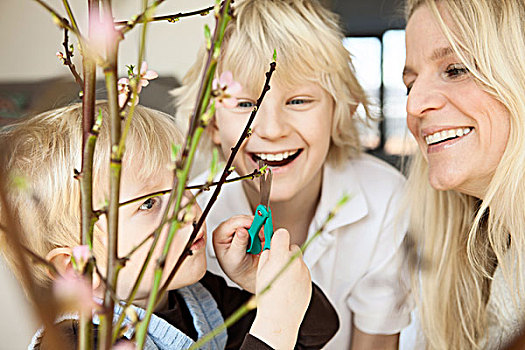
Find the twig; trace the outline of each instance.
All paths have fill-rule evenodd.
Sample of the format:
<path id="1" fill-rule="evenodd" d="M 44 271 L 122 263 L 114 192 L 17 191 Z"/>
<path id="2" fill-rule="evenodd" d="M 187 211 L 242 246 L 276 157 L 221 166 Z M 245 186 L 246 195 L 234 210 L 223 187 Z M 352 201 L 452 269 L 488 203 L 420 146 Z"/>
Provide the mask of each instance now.
<path id="1" fill-rule="evenodd" d="M 274 61 L 270 64 L 270 68 L 266 75 L 266 80 L 261 93 L 247 123 L 243 132 L 239 138 L 228 159 L 225 168 L 209 201 L 206 206 L 206 207 L 194 228 L 186 245 L 183 252 L 171 272 L 159 293 L 162 293 L 166 291 L 169 284 L 187 256 L 191 255 L 191 246 L 194 240 L 201 228 L 207 216 L 216 200 L 221 189 L 227 178 L 231 173 L 231 168 L 233 161 L 241 146 L 248 134 L 252 123 L 263 100 L 266 94 L 270 89 L 270 84 L 271 77 L 276 68 L 276 62 Z"/>
<path id="2" fill-rule="evenodd" d="M 38 315 L 47 331 L 46 333 L 50 343 L 50 347 L 58 349 L 62 348 L 62 343 L 57 330 L 54 324 L 54 320 L 55 300 L 51 298 L 45 302 L 39 302 L 39 300 L 34 279 L 28 267 L 29 265 L 26 258 L 24 247 L 21 239 L 22 235 L 21 229 L 19 225 L 15 223 L 13 219 L 14 215 L 7 196 L 7 183 L 2 179 L 8 179 L 4 172 L 0 171 L 0 204 L 5 214 L 5 227 L 2 229 L 10 234 L 6 236 L 10 248 L 16 256 L 19 268 L 20 276 L 22 282 L 25 287 L 27 292 L 35 307 Z"/>
<path id="3" fill-rule="evenodd" d="M 154 192 L 135 198 L 120 203 L 120 206 L 123 206 L 138 202 L 147 199 L 164 195 L 173 191 L 172 188 L 168 190 L 158 191 Z M 245 180 L 252 180 L 261 176 L 263 172 L 258 169 L 256 169 L 251 173 L 243 176 L 239 176 L 231 179 L 227 179 L 224 183 L 232 183 Z M 198 185 L 186 186 L 185 189 L 188 190 L 192 190 L 196 189 L 206 191 L 212 187 L 217 186 L 220 182 L 218 181 Z"/>
<path id="4" fill-rule="evenodd" d="M 311 237 L 301 246 L 300 251 L 293 255 L 287 262 L 257 295 L 257 297 L 260 297 L 270 290 L 270 289 L 277 279 L 287 270 L 294 260 L 301 256 L 311 243 L 323 232 L 327 225 L 333 218 L 344 204 L 351 198 L 345 194 L 338 202 L 335 207 L 331 210 L 321 225 Z M 247 313 L 256 308 L 256 296 L 254 295 L 238 309 L 221 325 L 211 331 L 196 342 L 188 349 L 198 349 L 208 342 L 225 329 L 233 324 Z"/>
<path id="5" fill-rule="evenodd" d="M 162 3 L 166 0 L 156 0 L 149 6 L 144 9 L 142 13 L 141 13 L 133 19 L 124 23 L 125 27 L 121 28 L 120 31 L 123 36 L 125 34 L 135 27 L 138 23 L 142 23 L 142 22 L 146 23 L 151 21 L 147 18 L 152 16 L 148 15 L 152 11 Z M 117 24 L 121 24 L 119 23 L 117 22 Z"/>
<path id="6" fill-rule="evenodd" d="M 77 83 L 81 88 L 82 90 L 84 87 L 84 83 L 71 59 L 73 56 L 73 54 L 69 47 L 69 36 L 68 34 L 69 32 L 67 28 L 64 28 L 64 39 L 63 44 L 65 51 L 66 55 L 64 59 L 64 65 L 68 66 L 75 79 Z"/>
<path id="7" fill-rule="evenodd" d="M 143 17 L 137 16 L 137 19 L 133 20 L 125 21 L 121 21 L 115 22 L 115 25 L 122 25 L 127 27 L 132 26 L 128 31 L 134 27 L 137 23 L 153 22 L 162 21 L 175 22 L 181 18 L 190 17 L 190 16 L 199 15 L 204 16 L 214 9 L 214 5 L 206 8 L 189 12 L 184 13 L 180 12 L 176 14 L 169 15 L 157 16 L 153 17 L 148 20 Z"/>

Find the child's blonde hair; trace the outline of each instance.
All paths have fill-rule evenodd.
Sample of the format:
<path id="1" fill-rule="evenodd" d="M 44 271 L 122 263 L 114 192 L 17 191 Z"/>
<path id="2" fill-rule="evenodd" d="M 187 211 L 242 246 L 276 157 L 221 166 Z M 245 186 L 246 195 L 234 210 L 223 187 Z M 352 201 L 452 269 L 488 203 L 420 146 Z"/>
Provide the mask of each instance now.
<path id="1" fill-rule="evenodd" d="M 217 71 L 218 75 L 225 71 L 232 71 L 235 79 L 249 86 L 243 86 L 251 93 L 258 96 L 263 86 L 265 77 L 264 72 L 268 70 L 273 52 L 277 52 L 277 68 L 274 78 L 286 85 L 313 82 L 318 84 L 329 93 L 334 102 L 334 113 L 328 161 L 335 165 L 341 164 L 351 156 L 357 155 L 361 150 L 359 137 L 354 118 L 355 111 L 360 104 L 364 106 L 367 118 L 371 119 L 366 95 L 356 78 L 349 52 L 344 47 L 342 41 L 344 36 L 339 26 L 338 16 L 325 8 L 315 0 L 240 0 L 234 2 L 234 17 L 227 26 Z M 191 113 L 196 100 L 200 81 L 199 77 L 205 66 L 206 60 L 204 45 L 200 51 L 197 60 L 183 79 L 183 86 L 173 91 L 177 101 L 177 120 L 187 120 Z"/>
<path id="2" fill-rule="evenodd" d="M 80 103 L 71 106 L 46 112 L 11 125 L 0 132 L 0 144 L 3 154 L 1 173 L 6 175 L 9 210 L 13 215 L 11 222 L 17 223 L 23 234 L 22 240 L 25 246 L 43 258 L 53 249 L 59 247 L 73 247 L 80 244 L 80 229 L 81 225 L 79 181 L 74 178 L 74 169 L 80 170 L 82 159 L 82 107 Z M 126 148 L 123 160 L 123 173 L 130 170 L 137 179 L 147 181 L 168 167 L 171 161 L 171 144 L 182 142 L 183 136 L 175 124 L 174 118 L 161 112 L 137 105 L 126 141 Z M 107 103 L 101 100 L 96 105 L 96 111 L 102 112 L 102 124 L 96 145 L 93 166 L 93 197 L 95 209 L 101 209 L 108 198 L 110 147 L 109 113 Z M 38 264 L 30 264 L 31 271 L 39 284 L 45 287 L 51 282 L 46 268 Z M 94 249 L 96 258 L 102 258 L 106 256 L 101 244 L 101 232 L 95 227 L 95 238 Z M 17 274 L 17 262 L 9 249 L 3 249 L 5 257 Z M 0 223 L 6 227 L 6 210 L 0 210 Z"/>

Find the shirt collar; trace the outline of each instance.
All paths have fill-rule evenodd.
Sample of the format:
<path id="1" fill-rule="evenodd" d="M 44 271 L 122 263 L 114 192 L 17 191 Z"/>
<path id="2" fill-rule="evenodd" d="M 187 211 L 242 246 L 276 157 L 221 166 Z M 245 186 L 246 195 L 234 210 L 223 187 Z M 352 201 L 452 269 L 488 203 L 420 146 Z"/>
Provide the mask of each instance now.
<path id="1" fill-rule="evenodd" d="M 338 212 L 327 225 L 324 231 L 330 232 L 340 227 L 356 222 L 368 214 L 368 206 L 356 173 L 351 162 L 347 163 L 337 168 L 333 167 L 327 163 L 324 165 L 321 197 L 312 223 L 314 227 L 310 226 L 309 235 L 314 234 L 317 229 L 322 225 L 331 210 L 335 207 L 345 193 L 349 196 L 349 200 L 340 208 Z"/>

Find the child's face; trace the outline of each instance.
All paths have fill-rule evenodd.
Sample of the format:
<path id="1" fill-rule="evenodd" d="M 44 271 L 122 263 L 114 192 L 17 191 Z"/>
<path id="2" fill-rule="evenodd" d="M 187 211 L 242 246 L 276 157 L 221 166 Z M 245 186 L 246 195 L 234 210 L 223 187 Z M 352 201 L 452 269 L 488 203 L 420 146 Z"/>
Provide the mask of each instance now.
<path id="1" fill-rule="evenodd" d="M 270 89 L 267 93 L 252 125 L 252 134 L 243 144 L 233 163 L 240 176 L 249 173 L 258 167 L 257 162 L 261 158 L 271 166 L 273 173 L 273 181 L 271 195 L 271 201 L 288 201 L 308 187 L 316 196 L 321 184 L 321 170 L 327 156 L 330 144 L 334 104 L 332 98 L 320 85 L 312 83 L 290 86 L 282 86 L 278 80 L 272 80 Z M 250 89 L 244 89 L 234 96 L 239 100 L 237 108 L 229 109 L 219 107 L 215 117 L 216 127 L 211 131 L 214 143 L 221 146 L 225 159 L 231 154 L 231 149 L 237 142 L 249 118 L 258 97 L 246 92 Z M 256 183 L 249 181 L 251 187 L 256 189 Z"/>
<path id="2" fill-rule="evenodd" d="M 125 256 L 155 230 L 161 221 L 163 213 L 167 206 L 169 195 L 168 194 L 129 204 L 121 207 L 119 213 L 119 234 L 118 251 L 120 257 Z M 203 276 L 206 270 L 206 258 L 205 254 L 206 236 L 206 230 L 204 226 L 191 249 L 193 254 L 186 259 L 170 284 L 170 289 L 175 289 L 195 283 Z M 121 181 L 121 188 L 120 201 L 124 202 L 154 192 L 170 189 L 172 185 L 172 173 L 166 170 L 164 176 L 155 177 L 148 183 L 138 181 L 133 175 L 133 170 L 123 173 Z M 151 239 L 134 253 L 119 274 L 117 295 L 122 298 L 127 298 L 150 248 L 152 240 Z M 160 238 L 138 292 L 135 304 L 141 305 L 147 297 L 153 283 L 155 265 L 161 254 L 167 235 L 169 225 L 165 225 Z M 191 220 L 176 232 L 170 248 L 164 272 L 163 282 L 173 268 L 185 245 L 193 229 Z M 103 231 L 107 233 L 107 219 L 104 215 L 97 224 Z M 192 215 L 193 218 L 200 216 L 201 212 L 199 206 L 195 204 L 188 215 Z M 188 190 L 182 203 L 187 203 L 192 195 Z"/>

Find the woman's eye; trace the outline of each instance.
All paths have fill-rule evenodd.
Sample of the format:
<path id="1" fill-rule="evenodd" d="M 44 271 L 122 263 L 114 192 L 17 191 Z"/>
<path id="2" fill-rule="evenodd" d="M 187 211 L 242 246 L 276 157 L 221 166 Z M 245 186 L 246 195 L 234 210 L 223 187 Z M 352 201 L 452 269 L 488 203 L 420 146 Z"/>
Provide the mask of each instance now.
<path id="1" fill-rule="evenodd" d="M 463 65 L 461 64 L 451 64 L 446 68 L 445 73 L 448 77 L 452 78 L 456 78 L 469 73 L 468 69 Z"/>
<path id="2" fill-rule="evenodd" d="M 154 207 L 154 206 L 156 202 L 155 198 L 148 198 L 139 208 L 139 210 L 145 210 L 143 211 L 150 210 Z"/>
<path id="3" fill-rule="evenodd" d="M 408 96 L 412 88 L 412 84 L 411 84 L 407 86 L 406 87 L 406 95 Z"/>

